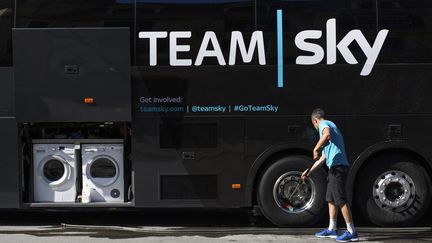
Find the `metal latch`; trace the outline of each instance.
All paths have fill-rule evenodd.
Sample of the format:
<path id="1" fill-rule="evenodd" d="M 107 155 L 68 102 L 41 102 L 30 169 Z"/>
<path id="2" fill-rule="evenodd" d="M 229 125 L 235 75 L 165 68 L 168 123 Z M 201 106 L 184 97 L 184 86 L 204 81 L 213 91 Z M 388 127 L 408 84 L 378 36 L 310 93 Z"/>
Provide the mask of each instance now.
<path id="1" fill-rule="evenodd" d="M 182 157 L 183 159 L 187 159 L 194 160 L 195 158 L 195 152 L 182 152 Z"/>
<path id="2" fill-rule="evenodd" d="M 79 66 L 77 65 L 65 65 L 65 73 L 68 74 L 76 75 L 79 74 Z"/>
<path id="3" fill-rule="evenodd" d="M 300 126 L 298 125 L 288 125 L 288 133 L 291 134 L 299 134 L 301 130 Z"/>
<path id="4" fill-rule="evenodd" d="M 388 127 L 388 135 L 392 136 L 397 135 L 402 135 L 402 125 L 400 124 L 390 124 Z"/>

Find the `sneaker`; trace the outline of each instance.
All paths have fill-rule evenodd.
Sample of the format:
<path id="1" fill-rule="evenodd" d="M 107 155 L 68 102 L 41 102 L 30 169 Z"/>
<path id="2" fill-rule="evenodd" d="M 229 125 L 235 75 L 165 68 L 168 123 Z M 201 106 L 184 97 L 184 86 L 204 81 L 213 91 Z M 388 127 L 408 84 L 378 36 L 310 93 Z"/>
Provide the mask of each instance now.
<path id="1" fill-rule="evenodd" d="M 327 228 L 326 228 L 320 232 L 316 233 L 315 236 L 321 238 L 336 238 L 337 236 L 337 231 L 335 230 L 330 230 Z"/>
<path id="2" fill-rule="evenodd" d="M 337 243 L 338 242 L 343 242 L 358 241 L 359 239 L 357 232 L 355 232 L 352 234 L 348 231 L 346 231 L 341 235 L 336 238 Z"/>

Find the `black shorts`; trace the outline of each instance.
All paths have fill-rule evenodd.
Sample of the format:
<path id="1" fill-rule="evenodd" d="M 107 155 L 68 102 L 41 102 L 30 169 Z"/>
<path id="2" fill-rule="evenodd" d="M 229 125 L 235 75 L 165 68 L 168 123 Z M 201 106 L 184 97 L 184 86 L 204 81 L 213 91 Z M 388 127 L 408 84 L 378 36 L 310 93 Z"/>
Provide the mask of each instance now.
<path id="1" fill-rule="evenodd" d="M 341 206 L 349 202 L 347 200 L 345 185 L 346 187 L 346 180 L 349 168 L 348 166 L 341 165 L 337 165 L 332 167 L 331 167 L 328 174 L 327 184 L 326 201 L 329 202 L 333 203 L 338 206 Z"/>

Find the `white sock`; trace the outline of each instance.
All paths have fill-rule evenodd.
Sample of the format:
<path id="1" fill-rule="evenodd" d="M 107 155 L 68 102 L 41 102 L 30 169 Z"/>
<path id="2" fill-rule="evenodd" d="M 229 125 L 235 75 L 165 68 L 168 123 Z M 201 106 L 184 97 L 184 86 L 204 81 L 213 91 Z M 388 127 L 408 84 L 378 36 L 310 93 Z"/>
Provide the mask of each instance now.
<path id="1" fill-rule="evenodd" d="M 354 224 L 352 223 L 347 223 L 347 229 L 352 235 L 355 231 Z"/>
<path id="2" fill-rule="evenodd" d="M 330 219 L 329 224 L 329 225 L 328 229 L 332 231 L 336 230 L 337 228 L 337 219 Z"/>

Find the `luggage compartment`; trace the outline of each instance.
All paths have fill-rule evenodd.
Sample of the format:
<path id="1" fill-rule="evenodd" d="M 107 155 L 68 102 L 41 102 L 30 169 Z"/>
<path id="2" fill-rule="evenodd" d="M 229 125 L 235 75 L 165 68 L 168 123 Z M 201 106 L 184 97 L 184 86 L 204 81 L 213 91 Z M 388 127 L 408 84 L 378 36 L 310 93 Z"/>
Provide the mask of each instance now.
<path id="1" fill-rule="evenodd" d="M 15 85 L 16 93 L 16 114 L 19 122 L 80 122 L 131 121 L 130 54 L 129 28 L 30 28 L 15 28 L 13 32 L 13 45 Z"/>

